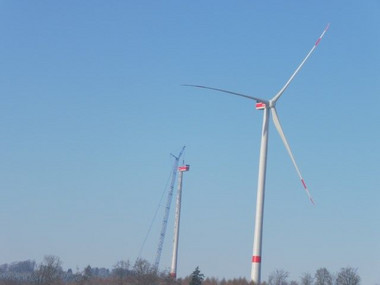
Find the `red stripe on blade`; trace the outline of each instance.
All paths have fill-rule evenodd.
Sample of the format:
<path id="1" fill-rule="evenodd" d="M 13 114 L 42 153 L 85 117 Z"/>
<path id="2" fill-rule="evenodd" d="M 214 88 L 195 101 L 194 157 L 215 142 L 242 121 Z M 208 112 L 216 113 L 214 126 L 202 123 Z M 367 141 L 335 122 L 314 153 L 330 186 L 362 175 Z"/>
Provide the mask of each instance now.
<path id="1" fill-rule="evenodd" d="M 303 179 L 301 179 L 301 181 L 305 189 L 307 189 L 307 187 Z"/>

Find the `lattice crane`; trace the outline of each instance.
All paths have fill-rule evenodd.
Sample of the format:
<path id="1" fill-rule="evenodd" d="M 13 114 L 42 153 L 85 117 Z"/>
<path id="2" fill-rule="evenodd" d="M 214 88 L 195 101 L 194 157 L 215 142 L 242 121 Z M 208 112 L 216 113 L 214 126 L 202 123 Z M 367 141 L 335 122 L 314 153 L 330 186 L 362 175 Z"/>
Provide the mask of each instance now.
<path id="1" fill-rule="evenodd" d="M 171 204 L 174 188 L 174 183 L 175 185 L 177 171 L 180 158 L 185 150 L 185 146 L 184 145 L 178 156 L 171 154 L 174 158 L 173 172 L 172 172 L 170 188 L 168 194 L 166 206 L 161 229 L 158 247 L 157 249 L 154 267 L 155 267 L 157 271 L 159 266 L 164 241 L 166 232 L 167 224 L 169 216 Z"/>

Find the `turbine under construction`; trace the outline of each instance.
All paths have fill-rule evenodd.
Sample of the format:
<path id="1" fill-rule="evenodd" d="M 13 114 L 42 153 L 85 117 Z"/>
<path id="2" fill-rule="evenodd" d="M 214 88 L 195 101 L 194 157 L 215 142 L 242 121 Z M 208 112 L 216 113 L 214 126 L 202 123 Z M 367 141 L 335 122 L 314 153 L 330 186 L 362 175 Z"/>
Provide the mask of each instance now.
<path id="1" fill-rule="evenodd" d="M 178 252 L 179 234 L 180 224 L 181 206 L 183 177 L 183 173 L 189 171 L 190 166 L 189 165 L 186 165 L 178 167 L 179 174 L 178 179 L 178 186 L 176 204 L 175 220 L 174 229 L 173 248 L 172 261 L 170 273 L 170 276 L 175 279 L 177 274 L 177 260 Z"/>

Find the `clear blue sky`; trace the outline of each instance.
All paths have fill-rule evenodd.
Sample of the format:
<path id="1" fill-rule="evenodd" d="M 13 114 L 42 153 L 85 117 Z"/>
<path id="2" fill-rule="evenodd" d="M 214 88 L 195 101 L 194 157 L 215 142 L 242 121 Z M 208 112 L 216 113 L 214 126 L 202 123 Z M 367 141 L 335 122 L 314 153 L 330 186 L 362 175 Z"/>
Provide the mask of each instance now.
<path id="1" fill-rule="evenodd" d="M 362 1 L 264 1 L 9 1 L 1 0 L 0 5 L 0 198 L 0 264 L 27 259 L 41 260 L 45 254 L 54 254 L 62 258 L 65 268 L 82 269 L 87 265 L 111 268 L 120 258 L 133 260 L 137 257 L 173 164 L 169 152 L 177 153 L 186 144 L 185 158 L 192 170 L 185 174 L 178 272 L 179 277 L 188 275 L 197 265 L 207 277 L 250 277 L 258 161 L 262 115 L 249 100 L 204 90 L 181 87 L 182 83 L 204 84 L 270 99 L 282 86 L 312 46 L 327 24 L 332 23 L 322 42 L 278 103 L 277 108 L 283 127 L 305 179 L 316 202 L 315 208 L 309 203 L 285 149 L 272 123 L 270 128 L 263 250 L 263 279 L 276 268 L 290 271 L 290 279 L 299 279 L 300 274 L 326 266 L 333 273 L 346 266 L 356 267 L 365 285 L 380 283 L 380 212 L 379 208 L 380 82 L 380 2 L 376 0 Z M 142 253 L 143 257 L 153 262 L 158 241 L 163 206 Z M 161 263 L 163 269 L 170 266 L 173 219 L 171 215 Z"/>

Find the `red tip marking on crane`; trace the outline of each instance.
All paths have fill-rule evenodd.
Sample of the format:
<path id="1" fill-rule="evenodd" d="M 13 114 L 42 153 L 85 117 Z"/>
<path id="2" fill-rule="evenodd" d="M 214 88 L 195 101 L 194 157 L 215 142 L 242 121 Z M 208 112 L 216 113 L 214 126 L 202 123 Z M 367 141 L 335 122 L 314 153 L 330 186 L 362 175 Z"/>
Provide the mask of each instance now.
<path id="1" fill-rule="evenodd" d="M 317 46 L 321 40 L 321 38 L 320 38 L 316 41 L 315 46 Z"/>
<path id="2" fill-rule="evenodd" d="M 303 179 L 301 179 L 301 181 L 305 189 L 307 189 L 307 187 Z"/>
<path id="3" fill-rule="evenodd" d="M 252 256 L 252 263 L 261 263 L 261 256 Z"/>

